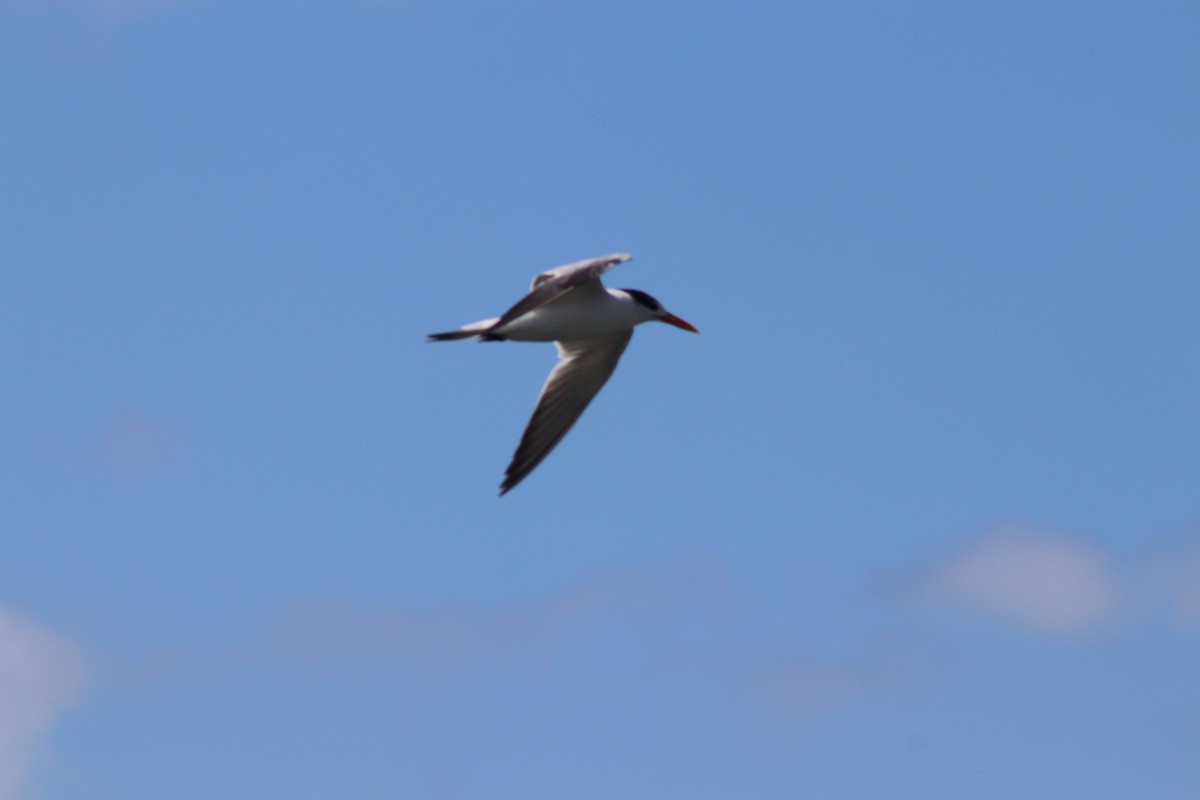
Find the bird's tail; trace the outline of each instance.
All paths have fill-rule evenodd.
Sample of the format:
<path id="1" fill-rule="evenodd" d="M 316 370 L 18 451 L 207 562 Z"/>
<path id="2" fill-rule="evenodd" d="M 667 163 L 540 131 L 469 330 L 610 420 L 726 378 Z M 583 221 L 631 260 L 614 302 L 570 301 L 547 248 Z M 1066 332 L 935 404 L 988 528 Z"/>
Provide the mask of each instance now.
<path id="1" fill-rule="evenodd" d="M 427 334 L 427 341 L 449 341 L 481 336 L 485 338 L 502 338 L 500 337 L 488 337 L 487 332 L 498 322 L 499 318 L 491 318 L 466 325 L 458 330 L 441 333 Z"/>
<path id="2" fill-rule="evenodd" d="M 446 341 L 455 340 L 473 337 L 479 335 L 477 331 L 459 330 L 449 332 L 428 334 L 426 340 L 431 342 L 438 341 Z"/>

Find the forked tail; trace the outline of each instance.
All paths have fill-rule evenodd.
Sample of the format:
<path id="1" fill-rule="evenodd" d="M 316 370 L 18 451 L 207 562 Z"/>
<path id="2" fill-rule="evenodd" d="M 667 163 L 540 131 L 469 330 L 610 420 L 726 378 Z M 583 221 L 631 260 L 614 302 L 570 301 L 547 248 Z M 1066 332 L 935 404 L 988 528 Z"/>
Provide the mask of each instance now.
<path id="1" fill-rule="evenodd" d="M 458 330 L 427 335 L 427 341 L 446 341 L 464 339 L 479 336 L 485 340 L 496 340 L 504 337 L 487 335 L 488 331 L 497 323 L 499 318 L 492 318 L 468 324 Z"/>
<path id="2" fill-rule="evenodd" d="M 455 340 L 474 337 L 479 335 L 479 331 L 459 330 L 449 332 L 429 334 L 427 336 L 427 341 L 444 341 Z"/>

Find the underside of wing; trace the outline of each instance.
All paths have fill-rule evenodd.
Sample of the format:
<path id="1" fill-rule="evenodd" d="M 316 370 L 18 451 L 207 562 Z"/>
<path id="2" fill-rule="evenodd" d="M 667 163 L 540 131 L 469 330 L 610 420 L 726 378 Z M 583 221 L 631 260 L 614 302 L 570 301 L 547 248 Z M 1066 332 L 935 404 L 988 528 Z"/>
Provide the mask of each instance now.
<path id="1" fill-rule="evenodd" d="M 505 474 L 500 493 L 505 494 L 531 473 L 565 436 L 612 374 L 632 336 L 632 330 L 607 338 L 557 343 L 560 359 L 544 385 L 536 407 Z"/>
<path id="2" fill-rule="evenodd" d="M 571 291 L 591 288 L 599 291 L 603 288 L 599 281 L 601 275 L 621 263 L 630 260 L 631 256 L 619 253 L 603 257 L 586 260 L 558 267 L 539 274 L 533 280 L 530 292 L 500 317 L 495 327 L 499 328 L 533 310 L 559 299 Z"/>

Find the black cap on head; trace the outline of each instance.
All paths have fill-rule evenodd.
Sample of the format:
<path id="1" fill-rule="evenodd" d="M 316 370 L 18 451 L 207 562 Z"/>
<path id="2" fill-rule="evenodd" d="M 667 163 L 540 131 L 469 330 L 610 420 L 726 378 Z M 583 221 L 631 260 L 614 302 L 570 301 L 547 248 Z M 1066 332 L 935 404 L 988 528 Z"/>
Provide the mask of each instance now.
<path id="1" fill-rule="evenodd" d="M 662 305 L 654 298 L 650 295 L 642 291 L 634 289 L 621 289 L 631 296 L 635 301 L 651 310 L 656 312 L 662 309 Z"/>

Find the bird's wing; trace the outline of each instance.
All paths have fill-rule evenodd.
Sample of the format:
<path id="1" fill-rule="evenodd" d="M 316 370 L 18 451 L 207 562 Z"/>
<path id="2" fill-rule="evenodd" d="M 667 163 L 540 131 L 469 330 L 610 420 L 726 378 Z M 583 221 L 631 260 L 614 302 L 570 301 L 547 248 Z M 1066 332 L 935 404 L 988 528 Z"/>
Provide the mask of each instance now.
<path id="1" fill-rule="evenodd" d="M 557 267 L 541 273 L 534 277 L 530 290 L 539 288 L 548 281 L 572 281 L 574 286 L 586 281 L 598 279 L 600 275 L 604 273 L 621 263 L 629 261 L 632 257 L 625 253 L 615 253 L 602 257 L 589 259 Z"/>
<path id="2" fill-rule="evenodd" d="M 608 256 L 586 260 L 554 268 L 535 276 L 529 293 L 500 317 L 493 327 L 499 328 L 533 310 L 556 300 L 571 291 L 598 292 L 603 291 L 600 276 L 617 265 L 631 259 L 628 254 L 613 254 Z"/>
<path id="3" fill-rule="evenodd" d="M 505 474 L 500 494 L 505 494 L 532 472 L 563 438 L 613 373 L 632 336 L 632 329 L 612 336 L 585 340 L 558 342 L 559 360 L 543 387 L 535 409 Z"/>

